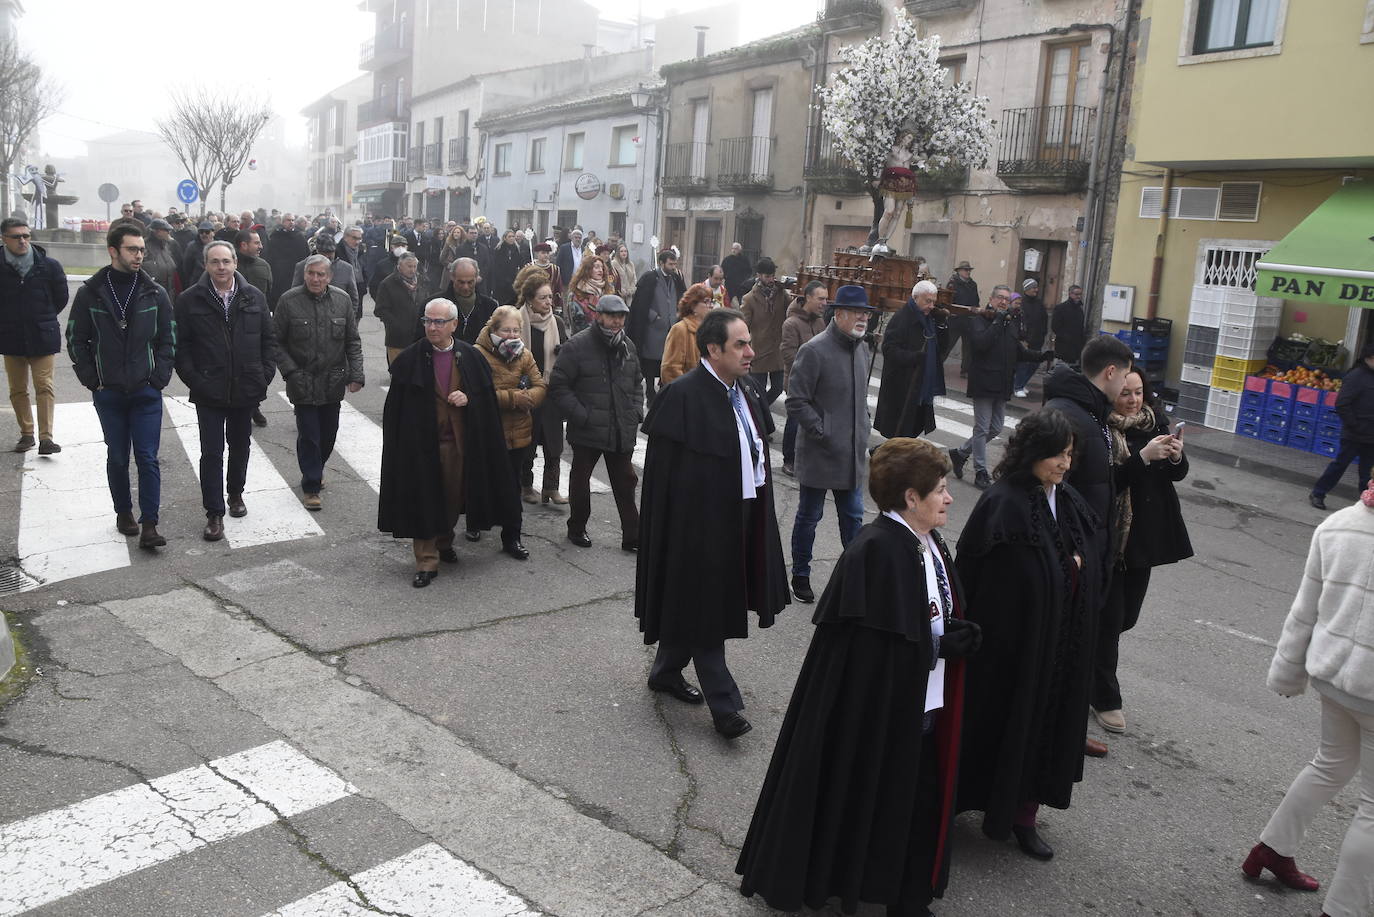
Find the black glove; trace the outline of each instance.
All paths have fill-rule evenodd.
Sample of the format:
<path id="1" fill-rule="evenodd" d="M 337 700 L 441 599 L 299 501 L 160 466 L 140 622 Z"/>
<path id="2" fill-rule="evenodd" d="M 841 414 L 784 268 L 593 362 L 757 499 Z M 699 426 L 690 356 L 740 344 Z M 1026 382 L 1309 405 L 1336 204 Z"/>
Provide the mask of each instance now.
<path id="1" fill-rule="evenodd" d="M 950 619 L 945 626 L 945 632 L 940 638 L 938 654 L 941 658 L 950 659 L 967 657 L 976 653 L 981 646 L 982 640 L 981 628 L 977 623 L 958 619 Z"/>
<path id="2" fill-rule="evenodd" d="M 1040 358 L 1038 362 L 1052 363 L 1055 358 L 1055 350 L 1048 350 L 1040 352 Z"/>

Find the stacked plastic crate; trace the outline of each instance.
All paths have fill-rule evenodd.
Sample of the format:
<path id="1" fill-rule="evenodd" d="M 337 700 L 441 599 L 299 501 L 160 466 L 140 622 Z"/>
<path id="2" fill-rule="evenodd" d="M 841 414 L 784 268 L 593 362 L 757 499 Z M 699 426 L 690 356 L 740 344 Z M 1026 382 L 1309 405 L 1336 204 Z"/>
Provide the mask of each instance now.
<path id="1" fill-rule="evenodd" d="M 1277 444 L 1333 457 L 1340 446 L 1341 422 L 1333 410 L 1338 393 L 1254 376 L 1245 378 L 1236 432 Z"/>
<path id="2" fill-rule="evenodd" d="M 1258 296 L 1248 290 L 1224 286 L 1194 285 L 1189 314 L 1189 329 L 1181 372 L 1181 405 L 1186 390 L 1195 404 L 1200 391 L 1189 386 L 1208 387 L 1203 423 L 1216 429 L 1237 430 L 1242 411 L 1242 394 L 1247 376 L 1264 368 L 1266 350 L 1277 333 L 1282 310 L 1282 301 Z M 1254 422 L 1261 424 L 1264 419 L 1256 408 Z"/>

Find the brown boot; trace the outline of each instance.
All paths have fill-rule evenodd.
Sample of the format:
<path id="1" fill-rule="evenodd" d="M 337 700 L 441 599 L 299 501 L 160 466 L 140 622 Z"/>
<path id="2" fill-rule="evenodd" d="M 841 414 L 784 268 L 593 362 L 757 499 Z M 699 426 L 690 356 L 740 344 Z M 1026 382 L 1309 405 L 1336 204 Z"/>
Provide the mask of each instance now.
<path id="1" fill-rule="evenodd" d="M 150 549 L 165 546 L 167 542 L 165 538 L 158 533 L 155 522 L 144 522 L 142 526 L 139 542 L 139 547 L 145 549 Z"/>
<path id="2" fill-rule="evenodd" d="M 223 516 L 209 516 L 203 534 L 204 540 L 212 542 L 219 541 L 224 537 L 223 520 Z"/>
<path id="3" fill-rule="evenodd" d="M 538 504 L 540 499 L 538 492 L 532 487 L 524 487 L 522 490 L 522 501 L 528 504 Z"/>
<path id="4" fill-rule="evenodd" d="M 116 527 L 119 532 L 126 536 L 132 536 L 141 534 L 139 525 L 134 518 L 132 512 L 122 512 L 117 514 L 116 523 Z"/>
<path id="5" fill-rule="evenodd" d="M 556 505 L 565 505 L 569 503 L 568 499 L 557 490 L 543 490 L 541 494 L 543 503 L 552 503 Z"/>

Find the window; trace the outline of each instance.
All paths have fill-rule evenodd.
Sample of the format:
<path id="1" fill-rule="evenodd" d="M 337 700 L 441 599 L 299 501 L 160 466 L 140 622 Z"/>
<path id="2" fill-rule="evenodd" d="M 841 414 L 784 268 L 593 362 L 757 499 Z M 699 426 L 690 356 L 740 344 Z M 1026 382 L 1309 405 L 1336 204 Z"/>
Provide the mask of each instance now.
<path id="1" fill-rule="evenodd" d="M 1167 214 L 1172 218 L 1196 220 L 1257 221 L 1263 182 L 1224 182 L 1218 187 L 1175 187 L 1171 189 Z M 1162 187 L 1142 187 L 1139 217 L 1149 219 L 1159 219 L 1162 203 Z"/>
<path id="2" fill-rule="evenodd" d="M 609 213 L 610 223 L 608 235 L 613 235 L 624 242 L 626 238 L 626 226 L 627 216 L 626 212 L 621 211 Z"/>
<path id="3" fill-rule="evenodd" d="M 742 248 L 742 253 L 750 265 L 755 264 L 763 254 L 763 227 L 764 217 L 760 214 L 750 209 L 737 214 L 735 228 L 736 236 L 734 241 L 739 242 Z"/>
<path id="4" fill-rule="evenodd" d="M 557 213 L 557 225 L 570 232 L 577 224 L 578 214 L 578 210 L 559 210 Z"/>
<path id="5" fill-rule="evenodd" d="M 1048 160 L 1084 158 L 1078 148 L 1088 135 L 1086 118 L 1081 110 L 1089 104 L 1090 41 L 1047 46 L 1042 99 L 1043 112 L 1038 121 L 1041 148 L 1039 158 Z"/>
<path id="6" fill-rule="evenodd" d="M 585 135 L 581 132 L 567 135 L 565 142 L 563 169 L 579 171 L 583 168 L 583 154 Z"/>
<path id="7" fill-rule="evenodd" d="M 951 85 L 963 82 L 967 60 L 966 56 L 959 56 L 940 60 L 939 62 L 945 69 L 945 85 Z"/>
<path id="8" fill-rule="evenodd" d="M 610 166 L 632 166 L 636 164 L 637 152 L 635 142 L 638 138 L 638 125 L 631 124 L 613 128 L 612 135 Z"/>
<path id="9" fill-rule="evenodd" d="M 1200 242 L 1195 278 L 1199 286 L 1224 287 L 1253 292 L 1255 287 L 1256 273 L 1255 263 L 1273 246 L 1273 242 L 1245 241 Z"/>
<path id="10" fill-rule="evenodd" d="M 685 249 L 686 217 L 667 217 L 665 223 L 666 231 L 661 250 L 676 246 L 680 252 Z"/>
<path id="11" fill-rule="evenodd" d="M 505 226 L 506 228 L 523 230 L 525 227 L 533 224 L 533 212 L 529 210 L 508 210 Z"/>
<path id="12" fill-rule="evenodd" d="M 696 219 L 695 224 L 695 242 L 693 253 L 691 279 L 693 283 L 705 281 L 710 275 L 712 266 L 720 261 L 721 221 L 717 219 Z"/>
<path id="13" fill-rule="evenodd" d="M 546 138 L 542 137 L 531 139 L 530 144 L 528 172 L 544 172 L 544 154 L 546 143 Z"/>
<path id="14" fill-rule="evenodd" d="M 510 175 L 512 145 L 510 142 L 495 144 L 494 151 L 493 175 Z"/>
<path id="15" fill-rule="evenodd" d="M 1274 44 L 1282 0 L 1198 0 L 1198 12 L 1194 40 L 1193 53 L 1198 54 L 1268 46 Z"/>

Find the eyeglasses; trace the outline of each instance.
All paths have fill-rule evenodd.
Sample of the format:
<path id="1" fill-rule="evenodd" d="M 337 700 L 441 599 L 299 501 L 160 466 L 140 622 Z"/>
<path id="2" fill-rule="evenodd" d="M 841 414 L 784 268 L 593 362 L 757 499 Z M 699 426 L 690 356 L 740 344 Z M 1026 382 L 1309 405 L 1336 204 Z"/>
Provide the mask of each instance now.
<path id="1" fill-rule="evenodd" d="M 457 320 L 449 318 L 433 318 L 425 316 L 421 318 L 422 324 L 428 327 L 433 327 L 437 328 Z"/>
<path id="2" fill-rule="evenodd" d="M 19 234 L 13 233 L 5 236 L 5 238 L 13 240 L 28 240 L 32 238 L 30 233 Z"/>

